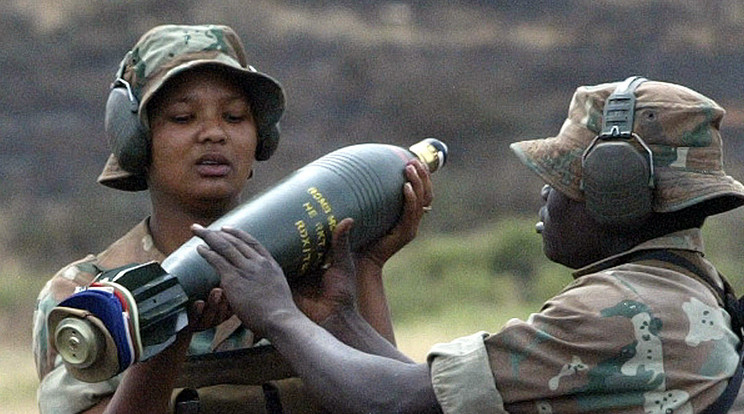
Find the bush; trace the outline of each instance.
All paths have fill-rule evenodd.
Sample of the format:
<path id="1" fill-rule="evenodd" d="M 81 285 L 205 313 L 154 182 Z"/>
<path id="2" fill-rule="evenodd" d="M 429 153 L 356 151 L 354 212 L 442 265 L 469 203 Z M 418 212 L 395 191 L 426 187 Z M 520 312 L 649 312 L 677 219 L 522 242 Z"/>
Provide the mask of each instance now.
<path id="1" fill-rule="evenodd" d="M 422 236 L 392 259 L 385 268 L 387 292 L 396 321 L 406 321 L 421 315 L 440 315 L 453 306 L 497 307 L 530 304 L 537 305 L 554 294 L 571 279 L 568 270 L 550 262 L 542 254 L 540 238 L 530 231 L 534 226 L 534 219 L 516 218 L 496 221 L 475 232 L 467 234 Z"/>

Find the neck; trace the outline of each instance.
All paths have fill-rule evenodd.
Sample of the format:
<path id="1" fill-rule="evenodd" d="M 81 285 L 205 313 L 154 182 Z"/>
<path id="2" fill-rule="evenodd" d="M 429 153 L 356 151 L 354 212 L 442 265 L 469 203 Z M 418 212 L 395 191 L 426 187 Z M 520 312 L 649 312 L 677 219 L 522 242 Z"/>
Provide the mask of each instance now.
<path id="1" fill-rule="evenodd" d="M 551 259 L 572 269 L 578 269 L 628 250 L 645 241 L 645 238 L 640 236 L 640 233 L 617 231 L 612 231 L 605 228 L 596 227 L 594 232 L 584 234 L 584 239 L 572 247 L 561 251 L 561 255 Z"/>
<path id="2" fill-rule="evenodd" d="M 200 203 L 196 206 L 186 205 L 176 202 L 164 202 L 152 194 L 152 211 L 149 223 L 149 229 L 152 235 L 156 248 L 165 255 L 169 255 L 193 236 L 190 228 L 192 224 L 199 224 L 206 227 L 238 205 L 238 200 L 226 202 L 216 201 Z"/>
<path id="3" fill-rule="evenodd" d="M 669 225 L 657 220 L 656 222 L 652 221 L 646 221 L 637 228 L 629 229 L 623 228 L 612 230 L 603 230 L 597 238 L 598 256 L 580 266 L 582 267 L 596 261 L 622 253 L 642 243 L 689 227 L 677 225 Z"/>

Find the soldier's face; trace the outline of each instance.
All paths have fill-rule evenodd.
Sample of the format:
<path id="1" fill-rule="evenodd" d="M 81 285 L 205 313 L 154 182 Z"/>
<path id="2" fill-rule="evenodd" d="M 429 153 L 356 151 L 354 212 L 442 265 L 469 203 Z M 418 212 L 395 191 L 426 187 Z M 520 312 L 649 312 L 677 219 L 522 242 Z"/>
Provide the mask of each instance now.
<path id="1" fill-rule="evenodd" d="M 603 258 L 602 243 L 602 234 L 596 222 L 590 216 L 583 203 L 572 200 L 563 194 L 547 185 L 541 190 L 541 196 L 545 202 L 539 214 L 544 226 L 541 233 L 543 240 L 543 249 L 546 256 L 551 260 L 572 268 L 579 268 Z"/>
<path id="2" fill-rule="evenodd" d="M 168 197 L 175 201 L 187 204 L 200 203 L 237 204 L 242 190 L 251 173 L 257 142 L 256 124 L 251 112 L 250 104 L 244 92 L 228 78 L 214 71 L 194 70 L 184 74 L 173 80 L 153 100 L 148 109 L 152 138 L 152 159 L 148 171 L 148 182 L 151 193 Z"/>

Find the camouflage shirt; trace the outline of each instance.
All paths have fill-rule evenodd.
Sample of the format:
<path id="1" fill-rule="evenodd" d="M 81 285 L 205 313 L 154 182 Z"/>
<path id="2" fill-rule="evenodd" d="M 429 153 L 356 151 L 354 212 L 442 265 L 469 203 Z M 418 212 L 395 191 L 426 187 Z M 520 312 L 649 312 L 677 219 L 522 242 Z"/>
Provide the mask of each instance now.
<path id="1" fill-rule="evenodd" d="M 37 396 L 41 413 L 75 413 L 92 407 L 104 398 L 113 394 L 121 380 L 121 374 L 101 383 L 88 383 L 77 380 L 66 370 L 60 356 L 49 346 L 46 320 L 50 311 L 63 300 L 74 293 L 75 288 L 89 284 L 100 270 L 113 268 L 133 263 L 143 263 L 155 260 L 159 262 L 166 257 L 155 248 L 146 219 L 99 255 L 90 255 L 61 269 L 54 277 L 47 282 L 38 297 L 34 314 L 33 339 L 33 352 L 38 375 L 41 381 Z M 200 332 L 194 335 L 188 353 L 193 356 L 206 355 L 215 352 L 230 355 L 228 351 L 232 351 L 253 347 L 254 338 L 250 331 L 242 327 L 237 318 L 233 317 L 215 328 Z M 192 373 L 187 373 L 190 380 L 198 380 L 201 384 L 214 385 L 197 377 L 192 372 L 201 372 L 201 367 L 190 362 L 185 365 Z M 180 386 L 194 386 L 187 382 L 179 381 Z M 263 393 L 257 393 L 258 398 L 263 398 Z M 264 404 L 262 399 L 256 405 L 260 406 Z"/>
<path id="2" fill-rule="evenodd" d="M 712 265 L 702 256 L 702 238 L 699 230 L 686 230 L 646 242 L 629 251 L 581 269 L 574 274 L 575 280 L 525 321 L 513 319 L 495 334 L 481 333 L 434 346 L 428 356 L 434 388 L 445 413 L 563 413 L 592 412 L 615 413 L 697 413 L 712 403 L 723 391 L 736 368 L 738 339 L 730 327 L 730 318 L 714 291 L 695 274 L 683 268 L 657 260 L 645 260 L 623 263 L 631 253 L 652 249 L 672 251 L 688 260 L 718 283 L 720 278 Z"/>

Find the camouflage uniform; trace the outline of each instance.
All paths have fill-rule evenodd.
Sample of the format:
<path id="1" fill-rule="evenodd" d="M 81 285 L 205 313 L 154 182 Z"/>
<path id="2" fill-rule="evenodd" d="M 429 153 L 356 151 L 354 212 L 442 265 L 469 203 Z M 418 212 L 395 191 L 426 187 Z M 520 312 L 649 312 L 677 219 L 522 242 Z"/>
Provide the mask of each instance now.
<path id="1" fill-rule="evenodd" d="M 432 347 L 428 357 L 434 389 L 445 413 L 565 413 L 569 412 L 640 413 L 698 413 L 719 397 L 737 367 L 739 340 L 731 328 L 731 318 L 723 308 L 722 298 L 699 275 L 700 271 L 721 288 L 724 284 L 714 267 L 704 259 L 700 229 L 689 229 L 649 240 L 624 253 L 594 263 L 573 273 L 575 280 L 525 321 L 512 319 L 496 334 L 481 333 Z M 715 102 L 680 85 L 648 81 L 637 88 L 634 130 L 653 150 L 656 181 L 652 210 L 661 213 L 674 212 L 698 204 L 712 215 L 744 204 L 744 186 L 723 172 L 719 127 L 724 111 Z M 568 118 L 557 137 L 513 143 L 512 148 L 519 158 L 553 188 L 579 202 L 585 199 L 580 187 L 582 154 L 601 129 L 604 102 L 618 84 L 578 88 L 571 102 Z M 664 261 L 652 259 L 634 260 L 640 252 L 671 252 L 693 264 L 699 272 Z"/>
<path id="2" fill-rule="evenodd" d="M 189 354 L 172 397 L 185 412 L 195 412 L 197 399 L 199 413 L 267 413 L 267 408 L 280 406 L 288 413 L 313 413 L 322 412 L 315 400 L 304 392 L 302 384 L 273 349 L 262 341 L 254 344 L 253 334 L 242 327 L 236 316 L 215 328 L 195 334 L 190 345 Z M 147 131 L 147 103 L 170 78 L 194 67 L 207 65 L 230 73 L 246 91 L 257 126 L 258 144 L 256 160 L 268 159 L 278 142 L 278 121 L 284 109 L 284 97 L 280 84 L 247 64 L 245 51 L 240 40 L 233 30 L 225 26 L 182 26 L 168 25 L 156 27 L 144 35 L 122 61 L 118 75 L 130 88 L 131 93 L 138 103 L 135 117 Z M 48 282 L 39 295 L 34 317 L 33 348 L 37 370 L 41 383 L 37 395 L 41 413 L 74 413 L 92 407 L 104 398 L 113 394 L 121 381 L 121 375 L 99 383 L 80 382 L 67 372 L 60 356 L 48 346 L 50 334 L 47 330 L 47 316 L 54 307 L 74 292 L 75 288 L 89 284 L 99 271 L 130 264 L 164 260 L 164 255 L 155 248 L 147 223 L 144 221 L 100 254 L 88 256 L 63 268 Z M 116 155 L 111 154 L 98 181 L 103 185 L 126 191 L 141 191 L 147 189 L 144 169 L 123 168 Z M 124 113 L 114 113 L 112 119 L 131 117 L 126 107 Z M 142 137 L 149 149 L 149 136 L 145 133 Z M 116 133 L 119 128 L 106 126 Z"/>

